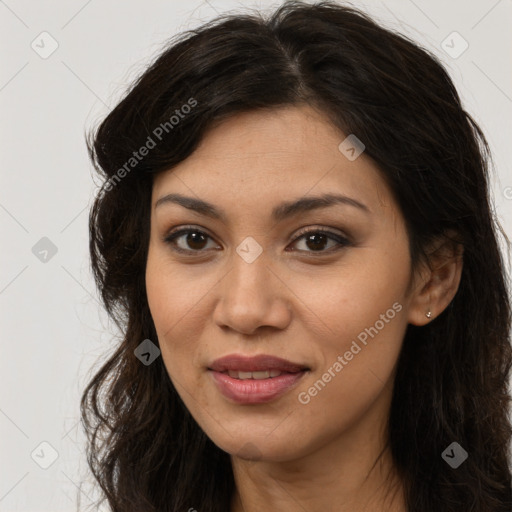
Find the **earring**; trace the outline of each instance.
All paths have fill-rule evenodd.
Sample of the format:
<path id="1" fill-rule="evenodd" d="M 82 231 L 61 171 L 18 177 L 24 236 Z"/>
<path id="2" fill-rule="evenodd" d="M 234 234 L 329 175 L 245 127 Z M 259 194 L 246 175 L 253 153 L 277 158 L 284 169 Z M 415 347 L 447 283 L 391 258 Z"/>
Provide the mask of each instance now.
<path id="1" fill-rule="evenodd" d="M 426 317 L 429 318 L 433 317 L 432 316 L 432 314 L 430 310 L 429 310 L 427 314 L 426 312 Z"/>

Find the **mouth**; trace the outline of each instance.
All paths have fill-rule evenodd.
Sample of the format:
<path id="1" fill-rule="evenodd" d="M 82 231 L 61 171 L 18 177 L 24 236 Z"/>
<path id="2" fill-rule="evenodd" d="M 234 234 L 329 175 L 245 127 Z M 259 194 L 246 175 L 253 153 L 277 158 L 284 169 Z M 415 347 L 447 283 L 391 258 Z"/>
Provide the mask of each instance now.
<path id="1" fill-rule="evenodd" d="M 250 357 L 235 354 L 215 360 L 208 368 L 219 391 L 230 401 L 237 404 L 260 404 L 275 400 L 297 386 L 299 382 L 310 369 L 305 365 L 269 355 L 262 355 Z"/>

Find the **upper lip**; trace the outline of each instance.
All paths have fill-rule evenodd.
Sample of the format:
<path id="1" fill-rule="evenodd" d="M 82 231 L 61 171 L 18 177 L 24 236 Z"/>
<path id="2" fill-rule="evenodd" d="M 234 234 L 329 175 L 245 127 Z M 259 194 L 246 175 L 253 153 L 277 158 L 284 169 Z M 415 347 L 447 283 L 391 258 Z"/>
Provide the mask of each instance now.
<path id="1" fill-rule="evenodd" d="M 250 357 L 238 354 L 232 354 L 216 359 L 208 368 L 215 371 L 221 372 L 230 370 L 235 371 L 256 372 L 254 371 L 275 370 L 293 373 L 308 369 L 307 366 L 280 358 L 273 356 L 264 354 Z"/>

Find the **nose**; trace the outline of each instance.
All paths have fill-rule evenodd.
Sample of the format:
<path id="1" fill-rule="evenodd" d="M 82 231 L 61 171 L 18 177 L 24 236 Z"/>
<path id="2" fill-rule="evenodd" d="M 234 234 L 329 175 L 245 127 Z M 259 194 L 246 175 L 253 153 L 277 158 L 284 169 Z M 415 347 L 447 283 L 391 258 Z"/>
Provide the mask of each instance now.
<path id="1" fill-rule="evenodd" d="M 291 320 L 291 300 L 292 292 L 274 270 L 269 267 L 266 260 L 262 255 L 250 264 L 236 254 L 232 268 L 219 283 L 217 289 L 219 295 L 214 312 L 214 320 L 217 325 L 223 328 L 227 327 L 242 334 L 251 335 L 264 328 L 286 329 Z"/>

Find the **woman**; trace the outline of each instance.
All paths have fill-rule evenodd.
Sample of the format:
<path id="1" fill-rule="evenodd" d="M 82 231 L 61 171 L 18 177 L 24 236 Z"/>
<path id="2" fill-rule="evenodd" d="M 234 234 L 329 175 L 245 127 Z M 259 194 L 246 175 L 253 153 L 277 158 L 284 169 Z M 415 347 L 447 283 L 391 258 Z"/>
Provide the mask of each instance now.
<path id="1" fill-rule="evenodd" d="M 89 463 L 113 511 L 284 511 L 509 512 L 512 507 L 508 378 L 511 366 L 510 309 L 488 186 L 488 146 L 480 129 L 465 111 L 449 77 L 435 57 L 402 36 L 383 29 L 361 12 L 332 3 L 287 2 L 268 20 L 256 16 L 226 16 L 182 36 L 167 48 L 136 82 L 88 141 L 92 159 L 105 181 L 90 214 L 90 247 L 94 274 L 107 309 L 123 332 L 123 340 L 84 391 L 81 410 L 89 438 Z"/>

